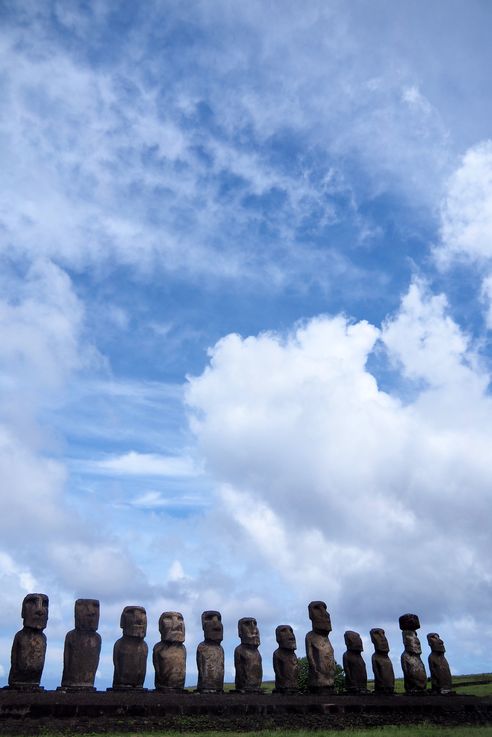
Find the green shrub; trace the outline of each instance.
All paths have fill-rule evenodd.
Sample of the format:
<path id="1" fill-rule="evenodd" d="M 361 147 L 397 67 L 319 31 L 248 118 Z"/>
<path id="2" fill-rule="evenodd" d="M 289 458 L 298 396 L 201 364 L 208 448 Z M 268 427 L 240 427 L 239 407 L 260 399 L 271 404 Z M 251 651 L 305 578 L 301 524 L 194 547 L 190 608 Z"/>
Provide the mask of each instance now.
<path id="1" fill-rule="evenodd" d="M 308 674 L 309 670 L 307 657 L 298 658 L 299 668 L 298 685 L 301 692 L 306 693 L 308 692 Z M 345 683 L 344 671 L 341 665 L 336 663 L 335 688 L 338 691 L 343 691 Z"/>

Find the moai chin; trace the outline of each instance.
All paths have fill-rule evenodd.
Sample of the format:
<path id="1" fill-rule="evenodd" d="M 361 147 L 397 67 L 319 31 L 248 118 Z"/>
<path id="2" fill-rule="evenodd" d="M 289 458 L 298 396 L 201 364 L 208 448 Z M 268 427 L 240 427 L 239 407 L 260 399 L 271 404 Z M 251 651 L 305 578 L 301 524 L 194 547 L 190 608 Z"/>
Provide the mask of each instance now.
<path id="1" fill-rule="evenodd" d="M 238 622 L 238 635 L 242 643 L 236 647 L 234 653 L 235 675 L 235 683 L 236 691 L 242 693 L 261 693 L 261 686 L 263 673 L 262 668 L 262 659 L 258 649 L 260 642 L 259 632 L 256 619 L 249 617 L 243 617 Z"/>
<path id="2" fill-rule="evenodd" d="M 223 638 L 223 628 L 221 614 L 217 611 L 208 610 L 202 613 L 201 618 L 202 627 L 204 634 L 204 640 L 198 645 L 196 655 L 198 674 L 197 692 L 201 693 L 222 693 L 224 681 L 224 651 L 221 645 Z"/>
<path id="3" fill-rule="evenodd" d="M 42 690 L 40 683 L 45 660 L 46 648 L 46 637 L 43 631 L 47 625 L 48 617 L 49 600 L 47 595 L 38 593 L 27 594 L 23 601 L 21 613 L 23 621 L 23 627 L 14 637 L 11 654 L 11 667 L 8 680 L 9 688 L 20 690 Z"/>
<path id="4" fill-rule="evenodd" d="M 348 692 L 353 693 L 363 693 L 367 692 L 367 673 L 366 666 L 361 654 L 363 650 L 363 644 L 359 633 L 352 631 L 345 631 L 344 638 L 347 649 L 343 656 L 343 666 L 345 674 L 345 687 Z"/>
<path id="5" fill-rule="evenodd" d="M 298 657 L 294 654 L 297 647 L 296 639 L 292 627 L 288 625 L 278 625 L 275 630 L 276 640 L 279 646 L 273 654 L 273 666 L 275 674 L 275 688 L 273 693 L 286 694 L 291 694 L 298 693 L 299 689 L 298 681 L 299 673 Z"/>
<path id="6" fill-rule="evenodd" d="M 375 651 L 372 657 L 372 667 L 374 675 L 374 688 L 376 693 L 394 694 L 395 686 L 395 679 L 393 666 L 388 654 L 389 652 L 389 645 L 384 630 L 380 628 L 374 628 L 370 630 L 370 635 Z"/>
<path id="7" fill-rule="evenodd" d="M 113 653 L 114 670 L 113 689 L 117 690 L 142 689 L 145 678 L 148 652 L 148 647 L 144 640 L 147 628 L 147 617 L 145 608 L 138 606 L 127 606 L 123 609 L 120 621 L 120 626 L 123 631 L 123 636 L 115 642 Z"/>
<path id="8" fill-rule="evenodd" d="M 445 650 L 444 642 L 437 633 L 429 633 L 427 636 L 428 643 L 431 648 L 431 652 L 428 658 L 431 680 L 431 688 L 434 693 L 445 694 L 453 694 L 452 683 L 452 678 L 448 662 L 444 654 Z"/>
<path id="9" fill-rule="evenodd" d="M 410 694 L 423 694 L 426 690 L 427 678 L 424 665 L 421 659 L 421 645 L 419 639 L 415 630 L 419 628 L 420 624 L 418 616 L 413 614 L 404 614 L 399 619 L 399 624 L 402 631 L 402 635 L 404 646 L 404 651 L 401 657 L 401 666 L 403 671 L 405 691 Z"/>
<path id="10" fill-rule="evenodd" d="M 309 617 L 312 623 L 312 630 L 307 633 L 305 640 L 308 665 L 308 686 L 310 691 L 314 693 L 328 693 L 334 690 L 336 668 L 333 648 L 328 636 L 332 629 L 330 616 L 325 603 L 321 601 L 313 601 L 308 606 Z"/>
<path id="11" fill-rule="evenodd" d="M 159 630 L 161 634 L 161 641 L 154 646 L 153 653 L 153 661 L 155 672 L 155 688 L 161 691 L 174 692 L 183 692 L 186 674 L 186 649 L 184 645 L 185 635 L 185 627 L 183 615 L 178 612 L 163 612 L 159 619 Z"/>
<path id="12" fill-rule="evenodd" d="M 77 599 L 74 608 L 75 628 L 66 634 L 64 649 L 64 665 L 61 686 L 61 690 L 95 690 L 94 685 L 95 676 L 99 661 L 101 646 L 101 636 L 96 632 L 99 624 L 100 605 L 97 599 Z"/>

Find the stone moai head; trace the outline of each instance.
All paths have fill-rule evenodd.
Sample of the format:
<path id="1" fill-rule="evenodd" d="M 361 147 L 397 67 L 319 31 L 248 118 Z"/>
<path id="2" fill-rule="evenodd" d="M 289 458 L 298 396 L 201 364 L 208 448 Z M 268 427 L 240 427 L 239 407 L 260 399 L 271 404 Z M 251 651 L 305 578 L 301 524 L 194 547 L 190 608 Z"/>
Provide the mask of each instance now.
<path id="1" fill-rule="evenodd" d="M 380 628 L 374 628 L 370 630 L 370 637 L 376 651 L 381 652 L 388 653 L 390 649 L 384 630 Z"/>
<path id="2" fill-rule="evenodd" d="M 326 602 L 321 601 L 313 601 L 309 603 L 308 608 L 309 617 L 312 623 L 313 630 L 318 633 L 328 635 L 332 629 L 330 616 L 327 610 Z"/>
<path id="3" fill-rule="evenodd" d="M 205 640 L 220 643 L 223 639 L 223 626 L 220 612 L 211 610 L 202 613 L 201 619 Z"/>
<path id="4" fill-rule="evenodd" d="M 347 650 L 355 652 L 363 652 L 363 645 L 362 640 L 360 634 L 354 631 L 346 631 L 344 634 L 344 638 Z"/>
<path id="5" fill-rule="evenodd" d="M 183 643 L 185 639 L 185 625 L 183 615 L 178 612 L 163 612 L 159 619 L 159 630 L 161 634 L 161 638 L 163 642 L 176 643 Z"/>
<path id="6" fill-rule="evenodd" d="M 399 616 L 399 626 L 401 631 L 410 630 L 417 631 L 420 627 L 420 623 L 418 615 L 409 613 Z"/>
<path id="7" fill-rule="evenodd" d="M 238 634 L 242 644 L 258 647 L 260 644 L 260 637 L 256 619 L 251 617 L 244 617 L 238 620 Z"/>
<path id="8" fill-rule="evenodd" d="M 293 651 L 297 650 L 297 645 L 295 635 L 291 626 L 287 625 L 277 625 L 275 632 L 276 636 L 276 640 L 280 648 Z"/>
<path id="9" fill-rule="evenodd" d="M 47 595 L 38 593 L 33 593 L 27 595 L 24 599 L 22 605 L 21 616 L 23 620 L 24 627 L 37 630 L 44 630 L 47 624 L 48 618 L 49 599 Z"/>
<path id="10" fill-rule="evenodd" d="M 145 639 L 147 628 L 147 617 L 145 608 L 138 606 L 126 606 L 121 613 L 120 626 L 122 628 L 124 636 Z"/>
<path id="11" fill-rule="evenodd" d="M 85 632 L 96 632 L 99 624 L 100 606 L 99 601 L 95 599 L 76 599 L 74 609 L 75 629 Z"/>
<path id="12" fill-rule="evenodd" d="M 441 653 L 445 653 L 445 648 L 443 640 L 440 637 L 438 633 L 429 633 L 427 636 L 427 640 L 432 652 Z"/>
<path id="13" fill-rule="evenodd" d="M 404 648 L 407 653 L 414 655 L 420 655 L 422 651 L 420 641 L 415 631 L 411 630 L 404 630 L 402 633 Z"/>

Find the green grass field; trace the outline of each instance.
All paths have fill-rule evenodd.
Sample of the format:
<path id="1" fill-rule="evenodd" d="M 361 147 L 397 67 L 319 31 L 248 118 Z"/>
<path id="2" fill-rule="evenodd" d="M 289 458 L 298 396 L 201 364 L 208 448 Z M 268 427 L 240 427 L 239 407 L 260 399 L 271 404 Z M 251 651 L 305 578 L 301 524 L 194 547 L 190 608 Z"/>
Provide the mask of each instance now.
<path id="1" fill-rule="evenodd" d="M 484 674 L 477 674 L 459 675 L 453 677 L 453 684 L 460 684 L 455 686 L 456 693 L 462 695 L 492 696 L 492 673 L 486 673 Z M 395 689 L 397 693 L 404 693 L 404 684 L 403 679 L 397 679 L 395 683 Z M 274 686 L 274 681 L 262 682 L 262 687 L 266 693 L 271 692 Z M 225 684 L 224 688 L 226 692 L 234 689 L 234 684 Z M 368 686 L 369 690 L 373 690 L 373 681 L 368 681 Z M 487 681 L 487 683 L 477 685 L 476 681 Z M 469 681 L 470 685 L 460 685 L 467 684 Z M 430 683 L 428 687 L 430 690 Z"/>
<path id="2" fill-rule="evenodd" d="M 416 726 L 402 727 L 391 726 L 380 728 L 357 730 L 321 730 L 314 732 L 303 730 L 293 731 L 283 730 L 268 730 L 252 732 L 209 732 L 195 733 L 177 732 L 127 733 L 111 733 L 111 737 L 212 737 L 259 737 L 314 737 L 353 737 L 492 737 L 492 727 L 481 726 L 477 727 L 468 726 L 452 727 L 439 727 L 425 724 Z M 42 737 L 77 737 L 72 735 L 53 733 L 45 733 Z M 107 732 L 104 736 L 93 733 L 83 737 L 108 737 Z"/>

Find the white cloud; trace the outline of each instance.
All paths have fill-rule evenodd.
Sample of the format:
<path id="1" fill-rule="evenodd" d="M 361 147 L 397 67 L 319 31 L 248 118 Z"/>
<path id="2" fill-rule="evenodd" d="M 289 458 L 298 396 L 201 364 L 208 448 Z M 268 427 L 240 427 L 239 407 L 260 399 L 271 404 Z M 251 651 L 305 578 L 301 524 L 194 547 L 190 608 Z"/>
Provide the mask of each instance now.
<path id="1" fill-rule="evenodd" d="M 444 297 L 427 294 L 424 284 L 416 282 L 404 298 L 399 312 L 385 323 L 381 332 L 367 322 L 351 323 L 342 317 L 319 317 L 298 326 L 287 336 L 270 333 L 244 339 L 232 334 L 224 338 L 211 350 L 209 366 L 200 377 L 190 378 L 187 399 L 193 413 L 193 426 L 208 467 L 219 483 L 226 510 L 243 531 L 250 543 L 305 601 L 327 591 L 338 617 L 366 624 L 389 619 L 410 608 L 435 621 L 460 614 L 485 619 L 492 602 L 492 585 L 486 562 L 491 555 L 487 521 L 492 483 L 488 449 L 492 440 L 492 401 L 487 393 L 487 379 L 467 338 L 449 316 Z M 378 338 L 403 375 L 415 383 L 414 400 L 403 403 L 396 394 L 383 391 L 365 365 Z"/>
<path id="2" fill-rule="evenodd" d="M 200 473 L 191 458 L 166 456 L 148 453 L 142 453 L 130 451 L 122 455 L 101 460 L 90 462 L 86 465 L 94 472 L 108 473 L 114 475 L 158 476 L 171 477 L 184 477 L 195 476 Z"/>
<path id="3" fill-rule="evenodd" d="M 449 180 L 441 212 L 441 241 L 435 252 L 439 265 L 448 266 L 454 259 L 464 259 L 481 264 L 488 264 L 492 256 L 492 141 L 486 140 L 467 150 L 459 166 Z"/>

